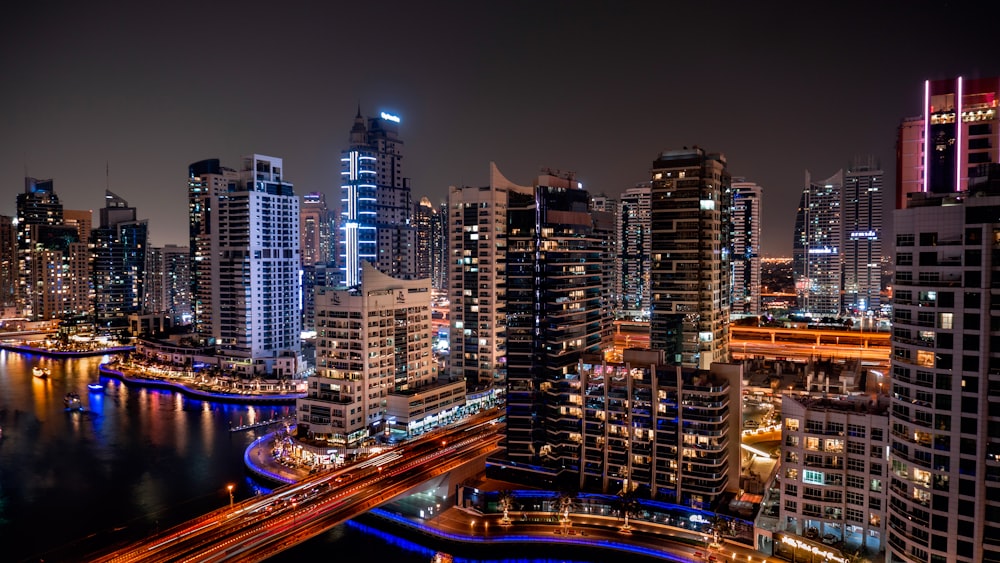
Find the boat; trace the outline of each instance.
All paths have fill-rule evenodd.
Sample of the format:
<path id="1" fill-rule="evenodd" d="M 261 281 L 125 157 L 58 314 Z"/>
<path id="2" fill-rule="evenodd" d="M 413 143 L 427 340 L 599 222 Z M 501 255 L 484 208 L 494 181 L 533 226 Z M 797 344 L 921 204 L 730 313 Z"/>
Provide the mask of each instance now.
<path id="1" fill-rule="evenodd" d="M 67 410 L 83 410 L 82 402 L 78 393 L 72 392 L 68 392 L 64 399 L 65 406 Z"/>
<path id="2" fill-rule="evenodd" d="M 32 372 L 35 377 L 42 378 L 48 377 L 51 373 L 49 368 L 45 367 L 36 366 L 32 368 Z"/>
<path id="3" fill-rule="evenodd" d="M 88 384 L 88 388 L 92 391 L 96 391 L 103 390 L 104 386 L 99 382 L 96 382 Z"/>

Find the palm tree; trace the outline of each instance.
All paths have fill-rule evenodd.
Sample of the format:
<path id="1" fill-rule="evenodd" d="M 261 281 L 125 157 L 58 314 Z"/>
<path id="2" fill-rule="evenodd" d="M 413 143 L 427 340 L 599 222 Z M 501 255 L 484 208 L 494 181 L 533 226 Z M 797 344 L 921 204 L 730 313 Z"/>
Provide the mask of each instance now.
<path id="1" fill-rule="evenodd" d="M 498 492 L 498 506 L 503 512 L 501 523 L 505 525 L 510 524 L 509 511 L 514 505 L 514 496 L 512 491 L 504 489 Z"/>
<path id="2" fill-rule="evenodd" d="M 562 490 L 555 496 L 555 504 L 560 514 L 560 521 L 563 527 L 569 526 L 569 514 L 574 506 L 577 493 L 574 491 Z"/>
<path id="3" fill-rule="evenodd" d="M 624 517 L 624 524 L 621 530 L 630 530 L 630 525 L 629 520 L 630 516 L 634 516 L 638 513 L 640 506 L 638 499 L 634 491 L 626 486 L 617 494 L 616 503 L 618 509 Z"/>
<path id="4" fill-rule="evenodd" d="M 733 526 L 731 521 L 715 513 L 709 520 L 713 536 L 713 543 L 718 545 L 723 535 L 732 535 Z"/>

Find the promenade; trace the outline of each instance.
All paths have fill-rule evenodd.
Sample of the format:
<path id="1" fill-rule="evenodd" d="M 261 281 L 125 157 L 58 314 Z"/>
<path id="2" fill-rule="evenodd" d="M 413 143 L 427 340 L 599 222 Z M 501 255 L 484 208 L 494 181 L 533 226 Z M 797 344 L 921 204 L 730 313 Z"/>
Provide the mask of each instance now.
<path id="1" fill-rule="evenodd" d="M 509 511 L 509 522 L 505 523 L 501 513 L 484 514 L 474 509 L 445 505 L 433 514 L 421 513 L 428 502 L 417 493 L 368 512 L 383 523 L 414 539 L 444 547 L 446 551 L 460 552 L 464 547 L 480 554 L 474 547 L 486 544 L 515 546 L 540 543 L 603 549 L 663 561 L 681 562 L 732 561 L 777 563 L 781 560 L 730 542 L 709 548 L 710 537 L 671 526 L 631 520 L 628 529 L 623 529 L 624 521 L 617 517 L 571 511 L 568 522 L 561 521 L 559 514 L 549 511 Z M 308 476 L 311 468 L 277 460 L 272 454 L 277 433 L 269 433 L 255 440 L 245 451 L 244 461 L 250 473 L 276 484 L 292 484 Z M 487 492 L 516 488 L 514 484 L 482 479 L 475 484 L 478 490 Z"/>

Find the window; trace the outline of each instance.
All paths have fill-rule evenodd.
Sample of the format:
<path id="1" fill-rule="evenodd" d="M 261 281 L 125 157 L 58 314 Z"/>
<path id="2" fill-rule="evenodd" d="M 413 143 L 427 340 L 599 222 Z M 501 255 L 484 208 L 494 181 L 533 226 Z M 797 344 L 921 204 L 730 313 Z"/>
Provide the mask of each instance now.
<path id="1" fill-rule="evenodd" d="M 852 505 L 860 506 L 864 506 L 864 493 L 848 492 L 846 494 L 846 503 Z"/>
<path id="2" fill-rule="evenodd" d="M 866 434 L 866 427 L 861 425 L 848 424 L 848 436 L 852 437 L 861 438 L 865 438 Z"/>
<path id="3" fill-rule="evenodd" d="M 864 455 L 865 448 L 862 442 L 849 441 L 847 448 L 849 454 Z"/>
<path id="4" fill-rule="evenodd" d="M 865 489 L 865 478 L 857 475 L 847 475 L 847 488 Z"/>
<path id="5" fill-rule="evenodd" d="M 786 417 L 784 425 L 787 430 L 794 431 L 799 431 L 799 419 L 787 418 Z"/>
<path id="6" fill-rule="evenodd" d="M 847 463 L 848 471 L 864 473 L 866 469 L 865 462 L 863 459 L 849 458 Z"/>
<path id="7" fill-rule="evenodd" d="M 802 483 L 816 484 L 823 485 L 824 483 L 824 473 L 817 471 L 810 470 L 806 469 L 803 473 Z"/>
<path id="8" fill-rule="evenodd" d="M 797 485 L 793 484 L 790 484 L 786 483 L 785 490 L 785 494 L 789 496 L 797 496 Z"/>

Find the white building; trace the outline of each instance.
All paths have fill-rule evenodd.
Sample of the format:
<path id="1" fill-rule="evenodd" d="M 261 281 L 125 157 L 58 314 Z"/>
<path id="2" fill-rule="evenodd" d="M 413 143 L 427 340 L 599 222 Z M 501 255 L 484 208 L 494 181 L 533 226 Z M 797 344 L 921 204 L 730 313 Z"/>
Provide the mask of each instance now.
<path id="1" fill-rule="evenodd" d="M 451 376 L 465 380 L 469 390 L 502 387 L 506 381 L 506 322 L 505 318 L 506 280 L 506 244 L 508 196 L 511 191 L 533 195 L 533 188 L 515 185 L 502 175 L 495 164 L 490 163 L 490 185 L 483 187 L 450 187 L 448 203 L 449 257 L 450 277 L 448 287 L 451 306 L 450 349 Z"/>
<path id="2" fill-rule="evenodd" d="M 968 178 L 969 192 L 908 194 L 907 208 L 895 211 L 896 263 L 893 302 L 890 457 L 887 562 L 971 562 L 1000 561 L 1000 340 L 998 238 L 1000 231 L 1000 171 L 995 164 L 982 169 L 989 175 Z"/>
<path id="3" fill-rule="evenodd" d="M 192 270 L 199 293 L 203 314 L 199 334 L 214 338 L 223 368 L 242 375 L 270 374 L 279 377 L 292 377 L 300 368 L 301 333 L 299 200 L 292 190 L 292 185 L 283 180 L 282 159 L 255 154 L 243 157 L 243 167 L 238 174 L 221 169 L 215 160 L 214 170 L 209 166 L 204 178 L 193 174 L 189 184 L 207 184 L 204 197 L 192 198 L 191 206 L 207 206 L 198 221 L 199 232 L 192 236 L 192 246 L 197 252 Z M 206 229 L 202 216 L 212 223 Z"/>
<path id="4" fill-rule="evenodd" d="M 455 416 L 465 403 L 464 381 L 439 382 L 436 362 L 432 354 L 431 303 L 430 279 L 396 279 L 380 272 L 370 263 L 363 263 L 362 285 L 349 289 L 316 288 L 316 372 L 308 380 L 307 396 L 297 402 L 299 433 L 349 449 L 356 448 L 378 433 L 393 430 L 414 433 Z"/>
<path id="5" fill-rule="evenodd" d="M 795 283 L 799 307 L 804 313 L 825 316 L 838 316 L 841 310 L 841 252 L 842 240 L 841 195 L 845 176 L 841 170 L 829 178 L 818 182 L 812 181 L 810 173 L 805 172 L 805 187 L 802 193 L 796 219 L 793 249 Z"/>
<path id="6" fill-rule="evenodd" d="M 842 214 L 843 234 L 842 241 L 843 263 L 843 299 L 842 310 L 858 316 L 867 316 L 869 312 L 877 316 L 880 310 L 881 273 L 883 222 L 883 173 L 873 157 L 857 158 L 845 174 L 842 201 Z"/>
<path id="7" fill-rule="evenodd" d="M 887 401 L 867 396 L 859 396 L 848 399 L 797 398 L 785 394 L 782 398 L 782 455 L 779 472 L 780 493 L 779 520 L 774 533 L 774 552 L 792 560 L 794 550 L 801 560 L 805 546 L 853 552 L 860 548 L 873 555 L 883 549 L 886 528 L 887 494 L 890 484 L 888 467 L 889 425 Z"/>

